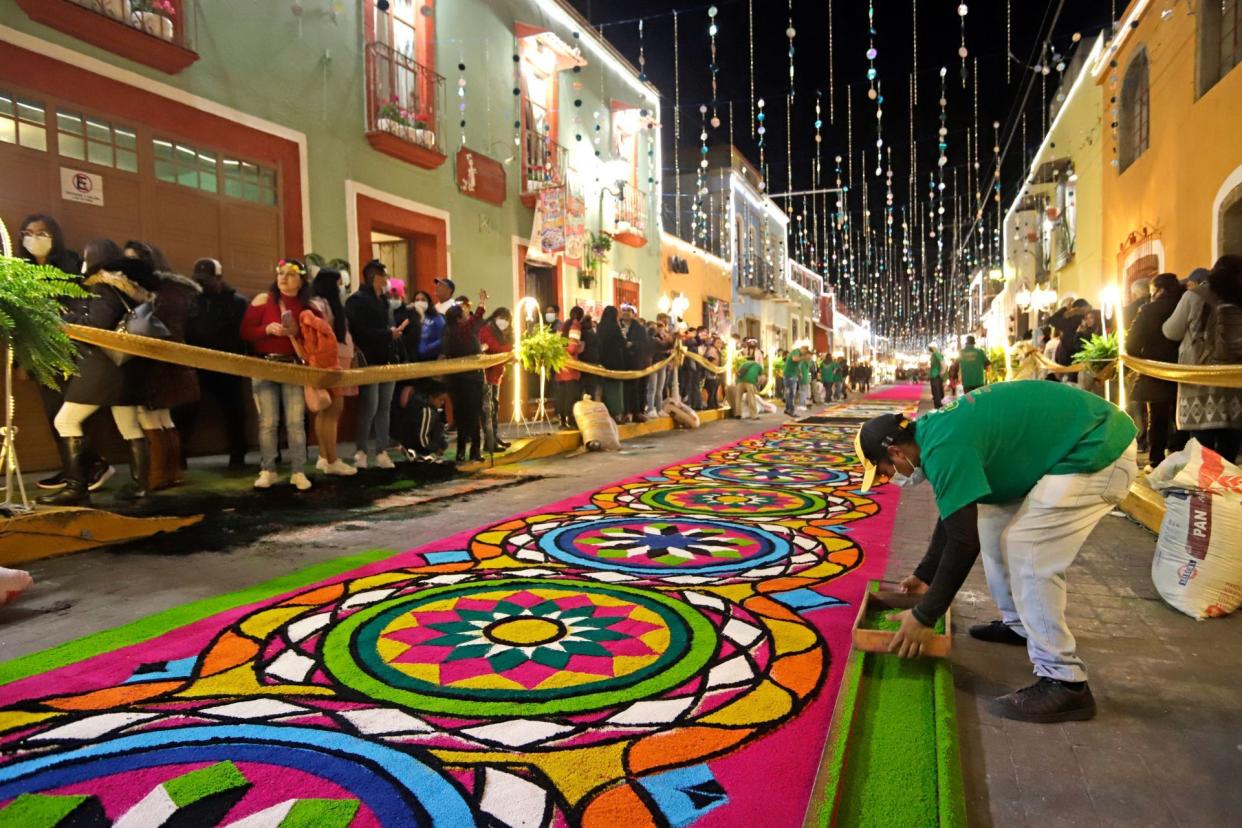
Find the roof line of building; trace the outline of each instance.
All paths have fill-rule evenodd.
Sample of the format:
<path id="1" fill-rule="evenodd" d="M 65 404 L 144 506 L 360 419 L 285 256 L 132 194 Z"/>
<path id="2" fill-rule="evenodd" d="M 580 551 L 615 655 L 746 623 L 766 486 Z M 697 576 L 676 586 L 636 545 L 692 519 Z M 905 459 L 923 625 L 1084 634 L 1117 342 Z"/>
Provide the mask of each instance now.
<path id="1" fill-rule="evenodd" d="M 575 27 L 580 34 L 580 40 L 584 40 L 593 45 L 618 64 L 615 68 L 620 70 L 634 86 L 644 88 L 657 102 L 662 96 L 658 88 L 649 82 L 641 79 L 641 72 L 609 41 L 598 32 L 587 19 L 580 14 L 567 0 L 535 0 L 536 4 L 555 17 L 559 14 L 564 16 L 562 23 Z"/>

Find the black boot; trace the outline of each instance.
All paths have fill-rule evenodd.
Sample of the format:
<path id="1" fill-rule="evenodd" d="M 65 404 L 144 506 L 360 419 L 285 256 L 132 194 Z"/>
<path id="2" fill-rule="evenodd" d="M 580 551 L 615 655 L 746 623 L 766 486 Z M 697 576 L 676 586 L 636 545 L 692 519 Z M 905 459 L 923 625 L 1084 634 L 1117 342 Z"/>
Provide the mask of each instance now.
<path id="1" fill-rule="evenodd" d="M 65 486 L 55 493 L 38 498 L 37 502 L 44 505 L 57 506 L 74 506 L 90 504 L 90 496 L 87 486 L 85 459 L 85 437 L 67 437 L 60 438 L 66 463 L 61 475 L 65 481 Z"/>
<path id="2" fill-rule="evenodd" d="M 150 445 L 145 437 L 128 441 L 131 455 L 130 466 L 131 481 L 119 494 L 120 499 L 133 502 L 147 497 L 150 468 Z"/>

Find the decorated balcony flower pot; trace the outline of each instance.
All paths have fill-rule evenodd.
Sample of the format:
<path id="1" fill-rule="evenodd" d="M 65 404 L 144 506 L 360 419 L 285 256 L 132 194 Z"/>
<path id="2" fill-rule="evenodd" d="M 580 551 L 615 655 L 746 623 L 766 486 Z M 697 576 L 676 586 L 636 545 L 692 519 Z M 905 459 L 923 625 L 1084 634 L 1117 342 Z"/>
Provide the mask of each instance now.
<path id="1" fill-rule="evenodd" d="M 118 20 L 125 21 L 130 19 L 132 12 L 130 0 L 100 0 L 101 9 L 104 13 L 113 18 Z"/>
<path id="2" fill-rule="evenodd" d="M 168 41 L 173 39 L 175 31 L 173 20 L 161 14 L 150 11 L 136 11 L 133 15 L 138 28 L 149 34 Z"/>

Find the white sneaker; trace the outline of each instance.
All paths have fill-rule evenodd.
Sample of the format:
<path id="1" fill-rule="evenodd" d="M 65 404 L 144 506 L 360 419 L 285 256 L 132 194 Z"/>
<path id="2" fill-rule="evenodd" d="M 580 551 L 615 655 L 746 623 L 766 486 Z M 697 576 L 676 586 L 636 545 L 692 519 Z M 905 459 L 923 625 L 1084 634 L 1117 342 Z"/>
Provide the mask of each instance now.
<path id="1" fill-rule="evenodd" d="M 254 488 L 259 489 L 267 489 L 277 483 L 279 478 L 275 471 L 261 471 L 259 476 L 253 484 Z"/>
<path id="2" fill-rule="evenodd" d="M 396 468 L 395 464 L 389 456 L 386 451 L 381 451 L 376 456 L 376 460 L 375 464 L 377 468 L 390 470 Z"/>
<path id="3" fill-rule="evenodd" d="M 295 472 L 291 475 L 290 482 L 297 490 L 302 491 L 308 490 L 313 487 L 310 481 L 303 472 Z"/>
<path id="4" fill-rule="evenodd" d="M 368 460 L 366 452 L 362 451 L 356 451 L 354 458 L 354 465 L 356 469 L 366 469 L 368 466 Z"/>
<path id="5" fill-rule="evenodd" d="M 357 474 L 357 469 L 339 458 L 331 463 L 323 463 L 321 468 L 317 463 L 317 468 L 324 473 L 328 475 L 343 476 L 351 476 Z"/>
<path id="6" fill-rule="evenodd" d="M 329 464 L 325 457 L 321 455 L 316 462 L 315 467 L 318 472 L 327 473 L 327 469 Z"/>

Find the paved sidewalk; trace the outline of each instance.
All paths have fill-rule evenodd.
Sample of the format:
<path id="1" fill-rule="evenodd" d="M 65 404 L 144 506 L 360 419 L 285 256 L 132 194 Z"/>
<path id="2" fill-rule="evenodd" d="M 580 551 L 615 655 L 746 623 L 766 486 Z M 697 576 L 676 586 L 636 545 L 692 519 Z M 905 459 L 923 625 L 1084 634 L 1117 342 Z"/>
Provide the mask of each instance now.
<path id="1" fill-rule="evenodd" d="M 1188 826 L 1242 826 L 1242 615 L 1199 623 L 1165 605 L 1151 585 L 1150 568 L 1156 537 L 1116 512 L 1102 521 L 1070 570 L 1068 616 L 1088 666 L 1099 713 L 1091 722 L 1035 726 L 996 718 L 986 711 L 986 700 L 1033 681 L 1024 649 L 975 641 L 966 634 L 967 626 L 999 617 L 986 589 L 981 563 L 976 565 L 954 605 L 954 668 L 969 819 L 973 828 L 1045 828 L 1049 826 Z M 923 486 L 903 493 L 887 575 L 894 580 L 909 574 L 924 552 L 936 518 L 931 488 Z"/>

